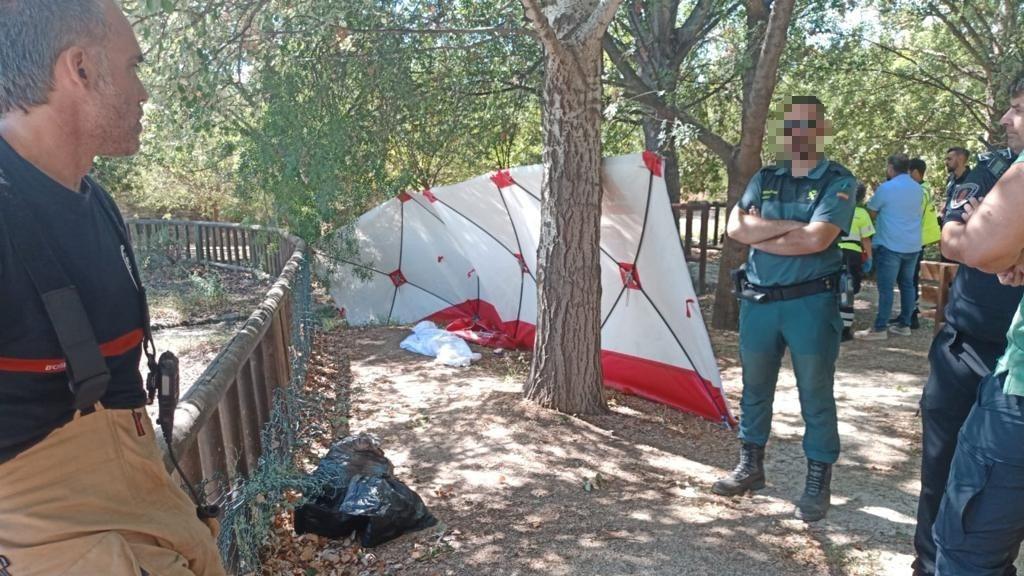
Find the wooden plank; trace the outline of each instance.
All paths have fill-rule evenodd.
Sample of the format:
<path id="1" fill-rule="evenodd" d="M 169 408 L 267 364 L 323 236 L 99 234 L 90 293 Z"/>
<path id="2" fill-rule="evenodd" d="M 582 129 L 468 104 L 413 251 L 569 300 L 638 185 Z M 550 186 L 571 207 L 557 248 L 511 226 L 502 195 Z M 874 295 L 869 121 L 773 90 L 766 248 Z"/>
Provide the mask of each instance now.
<path id="1" fill-rule="evenodd" d="M 687 262 L 690 258 L 690 254 L 692 246 L 693 232 L 693 207 L 692 203 L 687 203 L 685 207 L 686 218 L 685 223 L 684 248 L 685 256 Z"/>
<path id="2" fill-rule="evenodd" d="M 248 473 L 250 469 L 245 457 L 243 446 L 244 442 L 237 382 L 237 380 L 226 392 L 224 397 L 218 406 L 226 462 L 227 479 L 232 481 L 242 473 Z"/>
<path id="3" fill-rule="evenodd" d="M 272 367 L 268 359 L 264 352 L 265 346 L 261 341 L 261 345 L 256 347 L 253 353 L 250 369 L 251 377 L 257 392 L 262 394 L 260 399 L 268 408 L 268 413 L 272 411 L 274 395 L 274 389 L 268 382 L 266 375 L 274 373 Z"/>
<path id="4" fill-rule="evenodd" d="M 239 265 L 243 263 L 242 250 L 240 239 L 240 235 L 239 230 L 236 228 L 231 230 L 233 238 L 234 244 L 234 264 Z"/>
<path id="5" fill-rule="evenodd" d="M 195 482 L 201 479 L 203 475 L 198 446 L 196 442 L 192 442 L 185 450 L 178 450 L 175 454 L 178 460 L 181 470 L 187 478 L 190 483 Z M 181 479 L 179 474 L 179 481 Z"/>
<path id="6" fill-rule="evenodd" d="M 255 395 L 249 371 L 240 370 L 233 386 L 238 389 L 239 401 L 239 414 L 243 432 L 243 451 L 247 465 L 246 469 L 247 473 L 252 473 L 255 468 L 261 453 L 261 445 L 259 415 L 257 408 L 258 400 Z"/>
<path id="7" fill-rule="evenodd" d="M 706 291 L 707 262 L 708 232 L 710 213 L 710 205 L 705 202 L 700 206 L 700 216 L 701 228 L 699 236 L 699 265 L 698 294 L 703 295 Z"/>
<path id="8" fill-rule="evenodd" d="M 198 442 L 203 480 L 224 480 L 227 476 L 227 460 L 224 447 L 224 441 L 219 414 L 219 406 L 212 415 L 210 420 L 202 428 L 199 433 Z M 215 500 L 221 496 L 223 482 L 213 482 L 207 486 L 206 494 L 210 499 Z"/>

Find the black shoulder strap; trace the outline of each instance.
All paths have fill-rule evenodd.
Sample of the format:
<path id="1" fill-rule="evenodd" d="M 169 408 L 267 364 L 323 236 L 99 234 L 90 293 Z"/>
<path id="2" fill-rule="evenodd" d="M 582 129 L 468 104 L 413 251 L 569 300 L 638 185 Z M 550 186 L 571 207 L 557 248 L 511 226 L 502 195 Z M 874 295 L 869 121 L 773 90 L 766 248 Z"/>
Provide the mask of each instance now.
<path id="1" fill-rule="evenodd" d="M 71 282 L 34 224 L 36 220 L 27 207 L 12 191 L 8 185 L 0 183 L 0 219 L 5 225 L 9 239 L 41 299 L 65 357 L 67 374 L 76 410 L 89 410 L 104 396 L 110 380 L 110 373 L 77 290 Z"/>
<path id="2" fill-rule="evenodd" d="M 120 216 L 113 202 L 104 189 L 89 178 L 85 179 L 95 195 L 101 207 L 115 229 L 125 250 L 124 256 L 128 259 L 129 269 L 139 294 L 144 337 L 143 344 L 143 350 L 147 358 L 147 362 L 150 372 L 154 372 L 157 366 L 156 351 L 155 345 L 152 335 L 151 322 L 146 291 L 128 233 L 126 224 Z"/>

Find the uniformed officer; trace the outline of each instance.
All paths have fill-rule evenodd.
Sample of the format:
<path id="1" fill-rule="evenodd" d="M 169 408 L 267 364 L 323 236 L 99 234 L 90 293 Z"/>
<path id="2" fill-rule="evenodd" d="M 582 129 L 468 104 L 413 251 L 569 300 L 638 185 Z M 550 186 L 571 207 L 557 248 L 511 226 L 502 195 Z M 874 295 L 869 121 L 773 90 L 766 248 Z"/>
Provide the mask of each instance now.
<path id="1" fill-rule="evenodd" d="M 980 381 L 995 368 L 996 361 L 1007 345 L 1005 335 L 1013 314 L 1024 293 L 1024 289 L 1001 285 L 996 276 L 962 264 L 953 282 L 945 312 L 947 322 L 933 340 L 929 355 L 931 371 L 921 398 L 922 434 L 921 489 L 918 505 L 915 541 L 915 576 L 934 575 L 935 550 L 932 528 L 947 480 L 958 433 L 975 400 Z M 973 170 L 963 173 L 951 189 L 945 210 L 942 248 L 947 259 L 958 261 L 962 258 L 956 249 L 955 239 L 964 226 L 964 213 L 971 199 L 982 199 L 996 183 L 1000 172 L 990 159 L 978 164 Z"/>
<path id="2" fill-rule="evenodd" d="M 838 279 L 843 260 L 837 241 L 841 233 L 848 232 L 854 212 L 856 180 L 846 168 L 827 159 L 822 152 L 828 128 L 823 104 L 813 95 L 786 100 L 779 139 L 781 163 L 761 169 L 753 178 L 729 217 L 729 237 L 751 246 L 745 272 L 737 275 L 737 287 L 742 299 L 740 315 L 740 351 L 744 380 L 739 437 L 741 441 L 740 464 L 728 475 L 712 485 L 713 493 L 733 496 L 765 486 L 764 449 L 770 433 L 773 400 L 781 361 L 786 348 L 790 349 L 805 425 L 803 445 L 808 462 L 805 488 L 796 508 L 796 517 L 812 523 L 824 517 L 829 507 L 832 464 L 837 460 L 840 447 L 833 390 L 834 371 L 842 327 L 838 306 Z"/>
<path id="3" fill-rule="evenodd" d="M 945 164 L 948 173 L 946 187 L 946 200 L 947 204 L 956 186 L 963 183 L 967 175 L 971 169 L 969 165 L 970 152 L 962 147 L 952 147 L 947 150 L 945 160 Z"/>
<path id="4" fill-rule="evenodd" d="M 994 371 L 980 382 L 976 400 L 959 433 L 949 478 L 933 529 L 936 548 L 935 575 L 940 576 L 1001 576 L 1012 571 L 1012 565 L 1024 536 L 1024 423 L 1024 305 L 1022 301 L 1013 319 L 1007 335 L 1008 344 Z M 1000 282 L 1009 285 L 1024 285 L 1024 228 L 1018 223 L 1024 210 L 1024 159 L 1018 159 L 1016 164 L 1008 169 L 980 204 L 969 189 L 961 196 L 954 195 L 954 204 L 963 201 L 965 225 L 947 224 L 943 234 L 943 249 L 971 268 L 998 275 Z M 1023 74 L 1011 86 L 1011 107 L 1002 119 L 1010 147 L 1019 154 L 1024 148 L 1024 78 Z"/>

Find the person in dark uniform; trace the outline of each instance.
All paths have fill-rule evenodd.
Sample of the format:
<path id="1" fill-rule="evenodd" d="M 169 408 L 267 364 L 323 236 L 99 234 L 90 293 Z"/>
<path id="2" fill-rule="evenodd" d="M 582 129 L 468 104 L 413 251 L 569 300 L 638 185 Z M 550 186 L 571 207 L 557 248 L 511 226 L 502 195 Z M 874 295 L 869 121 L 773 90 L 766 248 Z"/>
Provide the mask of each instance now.
<path id="1" fill-rule="evenodd" d="M 962 147 L 952 147 L 947 150 L 945 160 L 945 164 L 948 174 L 946 186 L 946 207 L 956 186 L 963 183 L 971 169 L 969 165 L 970 155 L 969 151 Z"/>
<path id="2" fill-rule="evenodd" d="M 959 432 L 947 483 L 934 524 L 936 576 L 1000 576 L 1013 572 L 1013 564 L 1024 536 L 1024 367 L 1024 304 L 1022 300 L 1010 324 L 1005 351 L 996 363 L 994 371 L 983 378 L 978 386 L 977 397 Z M 1019 222 L 1024 209 L 1024 158 L 1018 157 L 980 202 L 974 189 L 958 187 L 950 206 L 962 207 L 965 224 L 947 223 L 943 231 L 943 250 L 969 268 L 998 276 L 1000 283 L 1016 286 L 1024 285 L 1024 229 Z M 1019 155 L 1024 148 L 1024 78 L 1023 74 L 1010 86 L 1011 106 L 1002 119 L 1010 148 Z"/>
<path id="3" fill-rule="evenodd" d="M 741 445 L 739 465 L 728 475 L 713 484 L 712 491 L 721 495 L 735 495 L 765 487 L 764 454 L 770 433 L 774 395 L 782 357 L 789 347 L 800 395 L 801 411 L 805 425 L 803 445 L 808 461 L 805 489 L 794 510 L 797 518 L 810 522 L 822 519 L 829 509 L 832 468 L 840 449 L 833 384 L 842 327 L 839 311 L 839 276 L 843 261 L 838 242 L 841 233 L 848 233 L 854 213 L 856 180 L 847 169 L 823 156 L 823 143 L 828 131 L 823 104 L 814 96 L 787 99 L 778 141 L 781 145 L 781 163 L 761 169 L 752 179 L 742 197 L 730 214 L 728 229 L 730 237 L 751 247 L 745 270 L 737 275 L 737 291 L 743 299 L 740 312 L 740 353 L 743 370 L 743 389 L 739 435 Z"/>
<path id="4" fill-rule="evenodd" d="M 935 551 L 932 528 L 947 481 L 958 433 L 976 398 L 979 382 L 994 369 L 998 358 L 1006 346 L 1005 334 L 1018 304 L 1024 296 L 1024 288 L 1003 286 L 995 275 L 961 264 L 954 279 L 945 311 L 946 323 L 934 338 L 929 353 L 930 373 L 921 398 L 922 435 L 921 486 L 914 543 L 916 556 L 914 567 L 916 576 L 934 575 Z M 998 175 L 986 160 L 956 179 L 953 171 L 950 179 L 954 184 L 946 204 L 943 231 L 944 238 L 953 238 L 964 225 L 964 213 L 971 199 L 981 200 L 996 183 Z M 945 257 L 957 260 L 962 256 L 952 250 L 953 243 L 943 242 Z"/>

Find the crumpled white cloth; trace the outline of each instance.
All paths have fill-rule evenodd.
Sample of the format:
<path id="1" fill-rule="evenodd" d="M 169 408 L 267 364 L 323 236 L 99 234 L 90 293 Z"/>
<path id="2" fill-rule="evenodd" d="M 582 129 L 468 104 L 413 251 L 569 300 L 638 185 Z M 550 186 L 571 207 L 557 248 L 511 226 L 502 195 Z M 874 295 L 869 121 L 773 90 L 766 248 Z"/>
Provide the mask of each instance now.
<path id="1" fill-rule="evenodd" d="M 413 333 L 399 344 L 401 348 L 408 351 L 428 356 L 435 357 L 435 362 L 456 367 L 469 367 L 473 361 L 480 360 L 481 356 L 479 353 L 473 353 L 466 342 L 458 336 L 439 328 L 432 321 L 422 321 L 412 329 Z"/>

